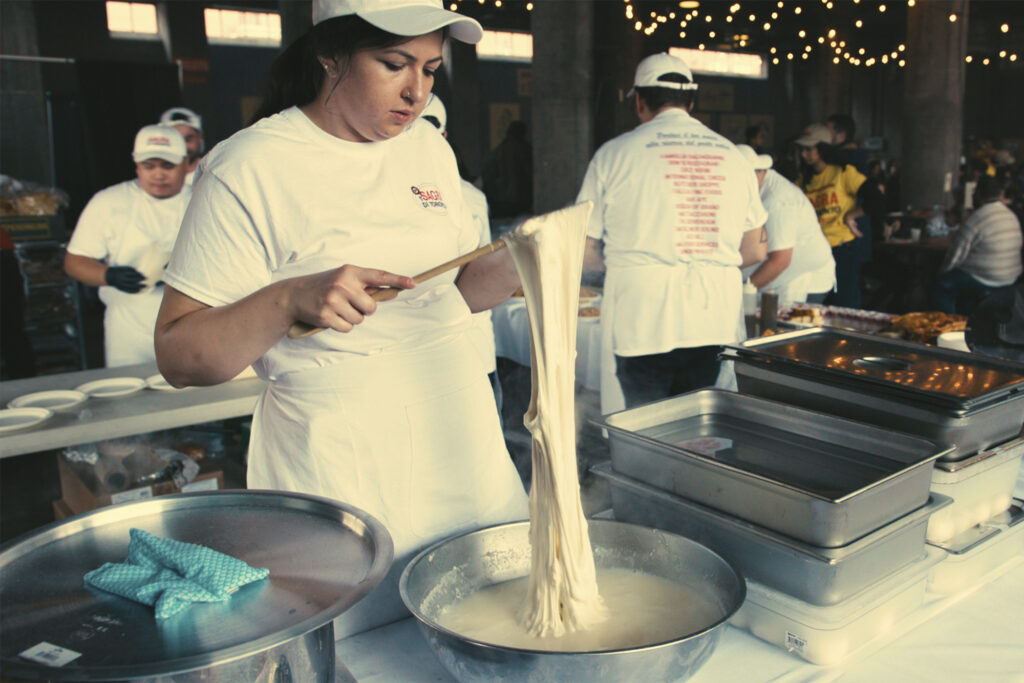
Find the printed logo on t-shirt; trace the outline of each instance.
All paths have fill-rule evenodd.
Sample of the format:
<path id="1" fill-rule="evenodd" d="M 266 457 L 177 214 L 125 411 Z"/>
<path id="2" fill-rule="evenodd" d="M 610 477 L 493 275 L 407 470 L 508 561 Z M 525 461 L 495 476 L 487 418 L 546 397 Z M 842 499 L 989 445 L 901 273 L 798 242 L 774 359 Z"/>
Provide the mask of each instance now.
<path id="1" fill-rule="evenodd" d="M 439 215 L 447 215 L 447 208 L 440 191 L 436 185 L 428 183 L 426 184 L 415 185 L 410 188 L 415 200 L 419 202 L 423 208 Z"/>

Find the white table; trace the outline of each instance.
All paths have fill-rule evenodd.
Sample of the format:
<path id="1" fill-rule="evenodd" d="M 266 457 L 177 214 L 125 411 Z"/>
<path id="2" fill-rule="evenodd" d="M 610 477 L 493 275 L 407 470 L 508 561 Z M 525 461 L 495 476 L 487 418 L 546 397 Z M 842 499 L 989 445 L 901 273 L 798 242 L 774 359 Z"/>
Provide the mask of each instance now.
<path id="1" fill-rule="evenodd" d="M 531 366 L 530 353 L 529 323 L 524 297 L 512 297 L 492 310 L 492 325 L 494 330 L 496 353 L 499 357 L 507 358 L 527 367 Z M 578 317 L 577 340 L 577 353 L 575 369 L 577 383 L 592 391 L 600 391 L 600 354 L 601 344 L 600 317 Z"/>
<path id="2" fill-rule="evenodd" d="M 218 386 L 191 388 L 179 391 L 159 391 L 148 389 L 120 398 L 91 398 L 74 410 L 56 413 L 48 420 L 35 427 L 0 435 L 0 458 L 53 449 L 83 443 L 139 434 L 252 414 L 265 383 L 256 377 L 228 381 Z M 0 383 L 0 406 L 6 406 L 10 400 L 30 393 L 60 389 L 72 389 L 86 382 L 113 377 L 131 376 L 144 379 L 158 373 L 155 363 L 56 374 Z"/>
<path id="3" fill-rule="evenodd" d="M 955 595 L 941 596 L 928 593 L 923 606 L 894 626 L 892 631 L 852 655 L 844 664 L 833 667 L 819 667 L 730 625 L 725 627 L 715 652 L 691 680 L 695 683 L 782 681 L 792 682 L 833 681 L 875 683 L 895 681 L 1017 682 L 1024 682 L 1024 554 L 990 573 L 982 583 Z M 408 682 L 449 682 L 454 680 L 435 658 L 412 617 L 335 643 L 337 659 L 359 683 Z M 1024 470 L 1022 466 L 1014 495 L 1024 498 Z M 643 680 L 642 672 L 638 672 L 637 681 Z"/>

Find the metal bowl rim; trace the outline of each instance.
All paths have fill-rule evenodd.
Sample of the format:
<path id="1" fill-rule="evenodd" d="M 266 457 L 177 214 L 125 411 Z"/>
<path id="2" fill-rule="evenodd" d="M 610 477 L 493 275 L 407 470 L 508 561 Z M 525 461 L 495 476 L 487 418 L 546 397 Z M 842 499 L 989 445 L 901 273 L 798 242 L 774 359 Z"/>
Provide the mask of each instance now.
<path id="1" fill-rule="evenodd" d="M 727 566 L 739 585 L 737 604 L 721 618 L 697 632 L 669 640 L 631 648 L 573 651 L 566 651 L 520 648 L 477 640 L 450 630 L 427 618 L 420 610 L 418 605 L 412 605 L 407 593 L 408 577 L 419 563 L 432 552 L 448 544 L 472 535 L 482 535 L 497 528 L 530 525 L 530 521 L 501 523 L 470 531 L 438 541 L 417 554 L 403 569 L 399 582 L 399 590 L 402 601 L 416 619 L 424 625 L 447 636 L 484 648 L 511 652 L 524 655 L 563 655 L 568 656 L 591 655 L 616 655 L 644 652 L 671 646 L 706 635 L 724 625 L 742 606 L 745 601 L 747 592 L 746 582 L 742 574 L 733 563 L 713 550 L 685 536 L 643 525 L 626 522 L 591 518 L 587 520 L 588 526 L 595 524 L 602 525 L 631 527 L 684 540 L 701 548 Z"/>

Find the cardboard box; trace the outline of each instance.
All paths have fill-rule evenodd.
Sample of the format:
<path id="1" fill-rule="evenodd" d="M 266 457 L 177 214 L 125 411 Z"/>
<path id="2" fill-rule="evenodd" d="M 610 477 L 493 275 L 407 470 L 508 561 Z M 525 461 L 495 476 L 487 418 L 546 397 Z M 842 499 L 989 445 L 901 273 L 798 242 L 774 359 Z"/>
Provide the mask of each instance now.
<path id="1" fill-rule="evenodd" d="M 54 519 L 62 519 L 66 517 L 113 504 L 171 494 L 209 490 L 218 490 L 224 488 L 223 472 L 209 461 L 200 462 L 200 470 L 195 479 L 179 489 L 172 481 L 167 481 L 113 493 L 95 493 L 70 463 L 58 455 L 58 467 L 60 478 L 62 499 L 54 502 Z"/>

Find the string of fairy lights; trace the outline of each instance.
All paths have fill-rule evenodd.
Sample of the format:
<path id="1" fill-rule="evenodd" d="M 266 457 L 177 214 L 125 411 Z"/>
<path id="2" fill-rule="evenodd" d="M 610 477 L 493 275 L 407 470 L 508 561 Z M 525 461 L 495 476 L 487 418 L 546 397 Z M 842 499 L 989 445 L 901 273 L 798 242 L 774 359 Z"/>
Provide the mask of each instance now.
<path id="1" fill-rule="evenodd" d="M 906 44 L 901 42 L 884 51 L 872 44 L 884 14 L 903 4 L 911 12 L 919 0 L 819 0 L 779 0 L 773 4 L 766 2 L 701 2 L 697 0 L 684 0 L 669 4 L 672 8 L 641 13 L 638 8 L 641 0 L 623 0 L 624 16 L 635 30 L 649 36 L 659 31 L 676 31 L 679 39 L 697 43 L 697 48 L 703 50 L 724 45 L 731 49 L 749 48 L 753 42 L 769 44 L 768 51 L 772 64 L 809 59 L 813 56 L 822 55 L 836 65 L 843 64 L 858 67 L 894 66 L 905 67 L 909 58 Z M 988 66 L 999 61 L 1016 62 L 1021 58 L 1017 52 L 1002 49 L 991 53 L 968 54 L 964 61 Z M 452 0 L 449 6 L 454 12 L 464 5 L 492 5 L 501 9 L 509 0 Z M 862 5 L 859 15 L 843 25 L 838 12 L 840 3 Z M 819 4 L 824 12 L 824 27 L 810 25 L 821 21 L 811 18 L 811 8 Z M 1000 22 L 1000 34 L 1009 34 L 1011 29 L 1009 22 Z M 952 24 L 962 19 L 957 13 L 949 13 L 948 19 Z M 532 12 L 534 5 L 533 1 L 525 3 L 525 9 Z"/>

